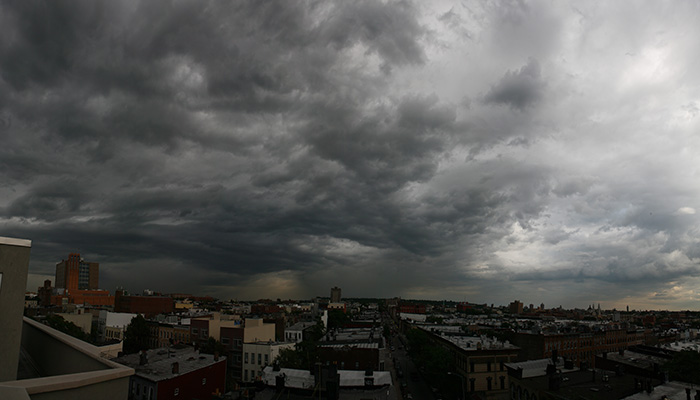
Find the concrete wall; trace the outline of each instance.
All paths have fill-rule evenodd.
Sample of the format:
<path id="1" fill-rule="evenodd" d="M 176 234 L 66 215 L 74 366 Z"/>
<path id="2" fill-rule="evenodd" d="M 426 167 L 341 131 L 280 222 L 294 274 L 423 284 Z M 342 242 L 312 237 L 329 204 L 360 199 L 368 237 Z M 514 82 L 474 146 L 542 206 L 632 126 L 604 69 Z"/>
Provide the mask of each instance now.
<path id="1" fill-rule="evenodd" d="M 22 325 L 29 259 L 31 246 L 31 241 L 27 240 L 0 237 L 0 327 L 0 356 L 0 382 L 15 380 L 17 376 L 22 329 Z"/>
<path id="2" fill-rule="evenodd" d="M 261 341 L 275 341 L 275 324 L 269 324 L 263 323 L 262 319 L 246 319 L 245 323 L 243 343 L 249 343 Z"/>
<path id="3" fill-rule="evenodd" d="M 22 330 L 22 347 L 31 357 L 39 369 L 43 376 L 51 376 L 110 369 L 110 367 L 97 357 L 90 354 L 99 354 L 99 348 L 67 335 L 48 336 L 43 330 L 39 323 L 29 319 Z M 84 348 L 84 352 L 76 351 L 75 347 Z"/>

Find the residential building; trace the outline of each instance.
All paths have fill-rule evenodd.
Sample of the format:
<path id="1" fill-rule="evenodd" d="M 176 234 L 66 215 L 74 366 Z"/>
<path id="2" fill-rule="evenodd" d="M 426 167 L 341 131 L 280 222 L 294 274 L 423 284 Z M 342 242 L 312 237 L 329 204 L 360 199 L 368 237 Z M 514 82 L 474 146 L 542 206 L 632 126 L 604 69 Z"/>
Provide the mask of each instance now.
<path id="1" fill-rule="evenodd" d="M 225 320 L 221 320 L 221 316 L 216 313 L 206 317 L 194 318 L 190 321 L 191 341 L 200 345 L 206 342 L 209 337 L 213 337 L 224 345 L 228 359 L 228 367 L 232 376 L 241 377 L 243 368 L 243 344 L 246 343 L 275 341 L 275 324 L 271 323 L 264 323 L 262 318 L 246 318 L 243 322 L 239 319 Z"/>
<path id="2" fill-rule="evenodd" d="M 259 341 L 249 343 L 243 343 L 243 353 L 242 374 L 241 378 L 243 382 L 250 382 L 262 379 L 262 372 L 264 368 L 272 363 L 282 349 L 294 349 L 296 343 L 277 342 L 267 341 L 269 342 Z"/>
<path id="3" fill-rule="evenodd" d="M 112 312 L 105 310 L 100 310 L 98 315 L 97 322 L 98 335 L 101 341 L 118 340 L 123 340 L 123 334 L 132 319 L 138 315 L 134 313 L 122 313 Z"/>
<path id="4" fill-rule="evenodd" d="M 583 361 L 587 362 L 589 366 L 595 367 L 595 358 L 597 354 L 620 351 L 632 346 L 644 344 L 644 330 L 609 329 L 604 331 L 564 333 L 534 333 L 518 332 L 509 335 L 510 340 L 522 349 L 519 361 L 548 358 L 552 356 L 554 351 L 559 355 L 572 360 L 577 366 Z"/>
<path id="5" fill-rule="evenodd" d="M 114 361 L 134 369 L 135 373 L 131 378 L 129 384 L 129 400 L 169 400 L 192 399 L 209 399 L 218 394 L 225 392 L 226 366 L 226 358 L 215 355 L 202 354 L 189 347 L 183 349 L 165 348 L 155 349 L 118 357 Z"/>
<path id="6" fill-rule="evenodd" d="M 360 370 L 364 371 L 368 370 L 377 371 L 384 369 L 384 363 L 380 361 L 380 348 L 378 343 L 345 343 L 347 344 L 328 342 L 322 342 L 318 345 L 319 357 L 320 362 L 326 365 L 337 365 L 338 368 L 344 370 Z"/>
<path id="7" fill-rule="evenodd" d="M 470 393 L 474 393 L 486 398 L 501 398 L 508 393 L 509 386 L 508 375 L 505 364 L 516 361 L 518 356 L 519 348 L 507 342 L 503 342 L 484 336 L 475 337 L 464 336 L 460 333 L 447 331 L 441 332 L 439 326 L 424 325 L 413 329 L 423 329 L 432 341 L 446 349 L 450 353 L 454 360 L 456 371 L 464 380 L 465 390 Z"/>
<path id="8" fill-rule="evenodd" d="M 284 338 L 286 342 L 293 342 L 298 343 L 304 340 L 304 332 L 314 327 L 317 324 L 313 322 L 299 322 L 285 329 Z"/>

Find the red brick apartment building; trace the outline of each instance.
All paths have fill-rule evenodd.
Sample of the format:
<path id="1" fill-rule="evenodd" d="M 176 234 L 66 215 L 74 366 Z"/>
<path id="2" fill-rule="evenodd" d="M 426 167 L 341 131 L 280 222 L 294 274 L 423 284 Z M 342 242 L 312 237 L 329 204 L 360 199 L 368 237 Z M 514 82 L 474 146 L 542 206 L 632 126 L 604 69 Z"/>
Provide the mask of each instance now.
<path id="1" fill-rule="evenodd" d="M 595 356 L 602 353 L 615 352 L 626 349 L 631 346 L 644 344 L 645 332 L 640 330 L 628 330 L 619 329 L 598 332 L 586 333 L 535 334 L 527 333 L 514 333 L 511 337 L 512 342 L 521 348 L 519 361 L 533 360 L 551 357 L 555 349 L 558 355 L 573 360 L 577 366 L 583 361 L 587 361 L 589 366 L 595 367 Z"/>
<path id="2" fill-rule="evenodd" d="M 399 308 L 400 313 L 426 314 L 426 306 L 422 304 L 421 304 L 402 303 Z"/>
<path id="3" fill-rule="evenodd" d="M 117 290 L 115 293 L 114 308 L 114 312 L 132 313 L 138 313 L 143 314 L 146 318 L 150 318 L 162 313 L 166 313 L 166 314 L 174 312 L 174 301 L 172 297 L 156 296 L 137 296 L 125 295 L 123 290 Z"/>

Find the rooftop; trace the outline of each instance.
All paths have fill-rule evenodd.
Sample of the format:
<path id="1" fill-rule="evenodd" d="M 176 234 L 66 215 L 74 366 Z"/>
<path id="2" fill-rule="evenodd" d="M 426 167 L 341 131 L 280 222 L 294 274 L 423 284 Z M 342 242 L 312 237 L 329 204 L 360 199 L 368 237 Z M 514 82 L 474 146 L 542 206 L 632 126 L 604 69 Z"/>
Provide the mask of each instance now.
<path id="1" fill-rule="evenodd" d="M 527 378 L 546 375 L 546 368 L 552 362 L 552 358 L 547 358 L 543 359 L 533 360 L 505 364 L 506 367 L 515 370 L 522 368 L 522 378 Z M 565 363 L 563 358 L 559 357 L 556 365 L 558 370 L 560 370 L 564 373 L 580 370 L 577 368 L 570 368 L 568 369 L 564 367 Z"/>
<path id="2" fill-rule="evenodd" d="M 155 382 L 165 380 L 213 365 L 226 359 L 222 356 L 217 360 L 214 359 L 214 355 L 206 354 L 201 354 L 192 348 L 188 347 L 183 349 L 163 348 L 150 350 L 146 351 L 147 361 L 146 365 L 140 365 L 140 353 L 130 354 L 114 359 L 113 361 L 132 368 L 136 371 L 136 375 L 150 380 Z M 179 373 L 173 373 L 173 363 L 179 362 Z"/>
<path id="3" fill-rule="evenodd" d="M 312 389 L 315 385 L 315 377 L 307 370 L 281 368 L 279 371 L 274 371 L 272 366 L 266 366 L 263 371 L 262 379 L 267 386 L 275 386 L 277 375 L 285 375 L 285 386 L 289 388 L 306 389 Z M 337 370 L 340 377 L 340 387 L 365 387 L 365 378 L 373 378 L 374 382 L 374 386 L 382 386 L 386 385 L 391 386 L 391 373 L 388 371 L 373 371 L 371 376 L 365 376 L 365 371 L 343 370 Z"/>

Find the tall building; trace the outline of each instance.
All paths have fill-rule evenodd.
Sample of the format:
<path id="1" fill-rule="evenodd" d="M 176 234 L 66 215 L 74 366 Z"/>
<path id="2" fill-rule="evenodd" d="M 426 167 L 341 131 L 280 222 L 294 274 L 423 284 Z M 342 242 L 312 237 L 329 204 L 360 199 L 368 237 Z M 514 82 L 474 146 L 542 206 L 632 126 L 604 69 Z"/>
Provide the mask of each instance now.
<path id="1" fill-rule="evenodd" d="M 332 289 L 331 287 L 330 302 L 333 303 L 340 303 L 341 299 L 341 288 L 337 287 L 333 287 Z"/>
<path id="2" fill-rule="evenodd" d="M 85 262 L 78 253 L 70 253 L 67 260 L 63 260 L 56 265 L 56 280 L 55 284 L 57 288 L 63 288 L 69 290 L 91 290 L 98 289 L 99 281 L 99 263 L 89 262 Z"/>

